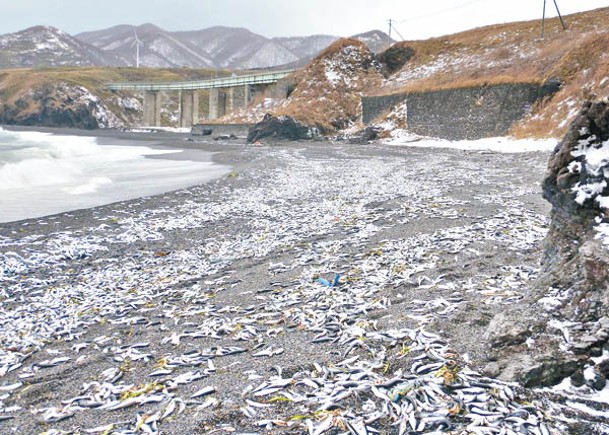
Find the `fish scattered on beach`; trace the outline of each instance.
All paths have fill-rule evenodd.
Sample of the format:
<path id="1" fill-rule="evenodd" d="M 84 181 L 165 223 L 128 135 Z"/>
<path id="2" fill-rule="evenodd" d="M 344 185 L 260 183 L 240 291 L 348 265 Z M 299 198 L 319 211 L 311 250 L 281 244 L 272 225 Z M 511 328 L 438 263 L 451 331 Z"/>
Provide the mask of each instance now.
<path id="1" fill-rule="evenodd" d="M 553 426 L 540 403 L 527 404 L 520 388 L 484 377 L 472 370 L 446 339 L 427 328 L 439 319 L 448 319 L 470 300 L 495 306 L 516 303 L 537 275 L 536 268 L 514 261 L 486 274 L 446 276 L 445 271 L 462 264 L 477 262 L 498 246 L 513 253 L 533 249 L 546 233 L 548 219 L 530 209 L 517 198 L 537 191 L 503 182 L 502 187 L 466 200 L 450 190 L 459 185 L 493 185 L 496 169 L 462 161 L 458 168 L 444 164 L 452 157 L 441 152 L 430 153 L 427 159 L 405 163 L 404 156 L 342 159 L 340 176 L 327 170 L 333 161 L 314 158 L 297 149 L 269 151 L 283 166 L 243 173 L 249 182 L 236 191 L 222 183 L 197 187 L 167 199 L 174 203 L 144 210 L 135 207 L 100 216 L 97 226 L 21 236 L 0 237 L 0 424 L 10 425 L 32 412 L 50 426 L 78 419 L 80 414 L 120 415 L 117 421 L 88 428 L 85 433 L 159 433 L 178 415 L 211 412 L 223 404 L 225 393 L 216 383 L 227 373 L 240 372 L 243 382 L 230 405 L 242 420 L 230 424 L 254 432 L 285 428 L 316 434 L 338 431 L 355 434 L 382 433 L 387 427 L 398 433 L 549 433 Z M 96 358 L 99 371 L 53 403 L 46 402 L 27 410 L 12 408 L 20 393 L 27 393 L 28 381 L 65 369 L 62 376 Z M 324 346 L 334 351 L 318 361 L 309 356 L 292 359 L 290 339 L 296 336 L 313 348 Z M 234 270 L 235 263 L 255 259 L 269 279 L 262 283 L 247 281 L 247 276 Z M 402 235 L 391 231 L 427 218 L 444 224 Z M 190 232 L 207 236 L 160 249 L 154 244 L 168 242 L 177 234 L 187 239 Z M 272 374 L 255 371 L 249 364 L 273 367 Z M 225 233 L 208 231 L 216 225 L 228 228 Z M 491 206 L 479 213 L 475 202 Z M 62 351 L 51 356 L 44 349 Z"/>

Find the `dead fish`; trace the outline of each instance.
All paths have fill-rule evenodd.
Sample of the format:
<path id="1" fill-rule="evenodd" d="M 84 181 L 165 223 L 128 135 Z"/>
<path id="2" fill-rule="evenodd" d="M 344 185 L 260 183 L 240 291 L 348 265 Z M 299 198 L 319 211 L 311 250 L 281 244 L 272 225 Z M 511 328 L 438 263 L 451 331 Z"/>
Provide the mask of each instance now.
<path id="1" fill-rule="evenodd" d="M 208 386 L 199 390 L 189 397 L 194 398 L 196 398 L 210 394 L 216 391 L 215 387 L 209 386 Z"/>
<path id="2" fill-rule="evenodd" d="M 0 385 L 0 392 L 10 392 L 15 390 L 19 388 L 24 384 L 20 382 L 18 382 L 13 384 L 7 385 Z"/>
<path id="3" fill-rule="evenodd" d="M 173 373 L 173 370 L 167 369 L 158 369 L 148 374 L 149 377 L 153 377 L 164 376 L 169 375 Z"/>
<path id="4" fill-rule="evenodd" d="M 61 421 L 74 416 L 74 411 L 67 409 L 62 409 L 60 410 L 56 408 L 49 408 L 43 413 L 43 418 L 46 423 L 53 423 Z"/>

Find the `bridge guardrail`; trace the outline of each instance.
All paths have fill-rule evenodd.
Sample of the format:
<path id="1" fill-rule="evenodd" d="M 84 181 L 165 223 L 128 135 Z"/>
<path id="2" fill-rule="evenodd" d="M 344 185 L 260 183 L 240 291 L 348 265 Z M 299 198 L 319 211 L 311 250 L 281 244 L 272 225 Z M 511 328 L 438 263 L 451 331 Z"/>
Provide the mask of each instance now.
<path id="1" fill-rule="evenodd" d="M 104 86 L 110 90 L 133 90 L 146 91 L 193 90 L 230 87 L 251 84 L 259 84 L 274 83 L 286 77 L 297 70 L 293 69 L 290 70 L 277 71 L 260 74 L 253 74 L 220 78 L 192 81 L 160 82 L 136 82 L 109 83 Z"/>

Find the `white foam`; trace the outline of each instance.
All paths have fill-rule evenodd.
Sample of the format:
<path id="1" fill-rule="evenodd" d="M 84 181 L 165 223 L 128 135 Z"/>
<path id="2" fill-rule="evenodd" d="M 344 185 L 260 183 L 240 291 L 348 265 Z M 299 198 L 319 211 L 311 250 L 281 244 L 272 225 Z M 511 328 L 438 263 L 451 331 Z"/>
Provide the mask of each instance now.
<path id="1" fill-rule="evenodd" d="M 0 128 L 0 222 L 40 216 L 166 192 L 196 184 L 225 173 L 228 169 L 207 162 L 180 160 L 150 159 L 146 156 L 181 152 L 181 150 L 163 150 L 142 146 L 100 145 L 94 137 L 58 135 L 36 132 L 19 132 L 5 131 Z"/>

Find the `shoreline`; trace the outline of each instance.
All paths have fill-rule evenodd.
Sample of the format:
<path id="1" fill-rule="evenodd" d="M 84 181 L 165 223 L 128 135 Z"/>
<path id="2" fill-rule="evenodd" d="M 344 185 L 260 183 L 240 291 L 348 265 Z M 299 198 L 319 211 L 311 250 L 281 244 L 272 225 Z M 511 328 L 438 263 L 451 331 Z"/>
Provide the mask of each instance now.
<path id="1" fill-rule="evenodd" d="M 37 128 L 6 126 L 1 127 L 6 131 L 47 133 L 55 136 L 84 137 L 93 138 L 99 146 L 140 147 L 158 151 L 165 151 L 165 153 L 145 155 L 141 156 L 146 159 L 182 162 L 207 163 L 211 165 L 207 170 L 210 174 L 202 180 L 194 180 L 190 183 L 164 191 L 159 187 L 155 193 L 150 194 L 144 193 L 126 198 L 119 198 L 82 208 L 70 208 L 66 205 L 65 210 L 32 217 L 27 217 L 6 222 L 0 222 L 0 226 L 11 223 L 54 216 L 64 213 L 93 208 L 114 203 L 140 199 L 144 197 L 161 195 L 206 183 L 223 176 L 231 171 L 231 166 L 224 163 L 217 162 L 214 157 L 221 149 L 216 146 L 209 147 L 195 145 L 190 141 L 191 135 L 186 133 L 164 132 L 156 133 L 129 132 L 114 130 L 87 130 L 56 128 Z M 73 200 L 77 203 L 81 200 L 77 195 Z M 89 195 L 93 197 L 99 192 L 93 192 Z M 99 201 L 106 201 L 101 196 Z"/>
<path id="2" fill-rule="evenodd" d="M 0 425 L 33 434 L 42 425 L 67 432 L 102 427 L 128 431 L 145 424 L 168 433 L 204 433 L 228 431 L 268 433 L 286 426 L 301 434 L 311 425 L 318 430 L 336 418 L 355 426 L 365 422 L 387 434 L 400 422 L 384 411 L 389 396 L 407 390 L 408 382 L 417 382 L 416 391 L 443 391 L 427 398 L 435 414 L 447 416 L 459 389 L 475 383 L 486 395 L 480 406 L 492 412 L 501 406 L 523 413 L 521 401 L 530 403 L 527 413 L 540 431 L 553 424 L 554 405 L 538 392 L 513 386 L 508 395 L 500 380 L 485 378 L 481 372 L 487 350 L 477 338 L 485 331 L 485 319 L 517 302 L 537 275 L 538 244 L 546 232 L 548 205 L 541 199 L 538 176 L 546 165 L 547 153 L 505 154 L 392 146 L 302 143 L 257 147 L 208 143 L 192 144 L 216 151 L 215 161 L 233 163 L 233 175 L 179 191 L 94 208 L 0 228 L 0 256 L 4 291 L 0 314 L 0 371 L 8 367 L 0 385 L 10 387 Z M 448 357 L 460 368 L 448 385 L 436 374 Z M 466 429 L 464 419 L 449 417 L 451 430 Z M 425 430 L 441 430 L 444 426 L 430 420 Z M 159 414 L 154 422 L 139 419 Z M 388 401 L 406 407 L 408 401 Z M 170 408 L 172 418 L 160 418 Z"/>

